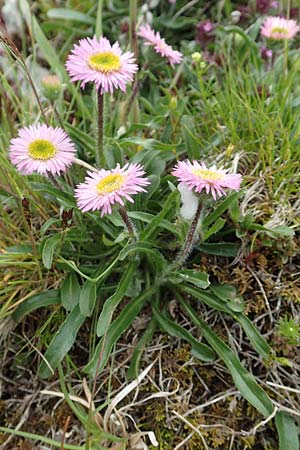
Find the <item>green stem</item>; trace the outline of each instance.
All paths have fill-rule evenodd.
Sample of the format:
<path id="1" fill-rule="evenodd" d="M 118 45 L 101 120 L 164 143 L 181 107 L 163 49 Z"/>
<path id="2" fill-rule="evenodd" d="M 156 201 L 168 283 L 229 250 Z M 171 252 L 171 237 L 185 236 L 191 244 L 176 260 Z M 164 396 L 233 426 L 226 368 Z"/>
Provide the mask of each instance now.
<path id="1" fill-rule="evenodd" d="M 61 447 L 61 442 L 56 441 L 52 439 L 39 435 L 31 433 L 8 428 L 6 427 L 0 427 L 0 432 L 22 437 L 33 440 L 38 442 L 42 442 L 49 445 L 57 447 Z M 84 450 L 84 447 L 70 444 L 64 444 L 64 448 L 67 450 Z"/>
<path id="2" fill-rule="evenodd" d="M 104 138 L 104 134 L 103 130 L 104 124 L 104 111 L 103 113 L 104 105 L 104 97 L 102 93 L 100 87 L 97 91 L 97 121 L 98 119 L 97 126 L 97 151 L 96 158 L 97 164 L 101 167 L 105 167 L 105 163 L 106 163 L 104 155 L 104 146 L 103 142 Z"/>
<path id="3" fill-rule="evenodd" d="M 63 371 L 61 363 L 59 361 L 58 368 L 58 369 L 60 384 L 63 395 L 64 393 L 64 398 L 69 407 L 76 417 L 80 420 L 82 424 L 86 425 L 86 416 L 79 411 L 79 410 L 74 404 L 69 395 L 65 381 L 65 375 Z"/>
<path id="4" fill-rule="evenodd" d="M 97 362 L 97 364 L 95 374 L 93 381 L 89 405 L 88 418 L 86 426 L 86 441 L 85 450 L 90 450 L 91 425 L 92 418 L 93 414 L 93 401 L 96 391 L 98 374 L 101 362 L 106 339 L 106 332 L 103 337 L 103 341 L 99 355 Z"/>
<path id="5" fill-rule="evenodd" d="M 286 79 L 288 75 L 288 40 L 286 39 L 284 43 L 284 75 Z"/>
<path id="6" fill-rule="evenodd" d="M 138 55 L 138 45 L 136 32 L 137 14 L 137 0 L 130 0 L 129 9 L 130 7 L 130 44 L 132 49 L 134 53 L 135 58 L 137 59 Z"/>
<path id="7" fill-rule="evenodd" d="M 96 20 L 95 34 L 98 39 L 103 34 L 102 31 L 102 15 L 104 0 L 98 0 L 98 4 Z"/>
<path id="8" fill-rule="evenodd" d="M 175 266 L 181 266 L 187 258 L 189 254 L 192 247 L 194 241 L 194 237 L 197 227 L 201 212 L 202 208 L 202 205 L 199 201 L 198 207 L 192 222 L 187 236 L 185 242 L 181 251 L 177 257 L 175 262 Z"/>

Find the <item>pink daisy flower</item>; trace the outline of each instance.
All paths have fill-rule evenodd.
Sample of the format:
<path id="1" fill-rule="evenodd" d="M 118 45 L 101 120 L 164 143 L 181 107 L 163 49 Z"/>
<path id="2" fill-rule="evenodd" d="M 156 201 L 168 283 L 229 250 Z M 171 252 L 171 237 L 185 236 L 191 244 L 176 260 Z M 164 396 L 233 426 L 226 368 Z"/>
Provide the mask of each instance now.
<path id="1" fill-rule="evenodd" d="M 71 165 L 74 161 L 76 152 L 76 148 L 64 130 L 58 127 L 54 128 L 43 124 L 38 124 L 19 129 L 18 137 L 11 140 L 9 150 L 10 160 L 22 174 L 31 174 L 35 172 L 46 175 L 47 173 L 56 174 L 66 171 L 67 167 Z"/>
<path id="2" fill-rule="evenodd" d="M 290 20 L 280 17 L 275 17 L 269 16 L 271 17 L 267 17 L 260 30 L 262 36 L 270 39 L 277 40 L 287 40 L 293 38 L 297 33 L 300 29 L 295 20 Z"/>
<path id="3" fill-rule="evenodd" d="M 162 57 L 166 57 L 171 65 L 177 64 L 181 62 L 184 56 L 179 51 L 173 50 L 173 48 L 165 42 L 165 39 L 161 37 L 159 32 L 155 32 L 148 24 L 145 25 L 141 26 L 137 34 L 139 36 L 146 40 L 145 45 L 154 46 L 155 51 L 161 55 Z"/>
<path id="4" fill-rule="evenodd" d="M 122 53 L 118 41 L 111 45 L 108 39 L 104 37 L 100 37 L 99 41 L 96 36 L 80 40 L 74 47 L 67 59 L 66 68 L 73 82 L 81 81 L 81 87 L 84 88 L 86 83 L 90 82 L 95 83 L 97 89 L 101 89 L 101 93 L 108 92 L 113 93 L 114 90 L 119 88 L 124 92 L 126 89 L 126 84 L 133 81 L 133 76 L 138 70 L 133 53 L 131 52 Z"/>
<path id="5" fill-rule="evenodd" d="M 143 186 L 146 186 L 150 183 L 148 178 L 142 178 L 145 173 L 142 166 L 138 164 L 126 164 L 122 169 L 118 163 L 116 168 L 109 170 L 101 169 L 96 172 L 89 172 L 84 182 L 78 185 L 75 190 L 75 196 L 77 200 L 78 207 L 84 212 L 91 210 L 101 210 L 101 217 L 106 214 L 111 214 L 113 204 L 118 203 L 124 206 L 124 199 L 133 203 L 132 195 L 141 192 L 146 192 Z"/>
<path id="6" fill-rule="evenodd" d="M 175 167 L 172 173 L 179 181 L 187 185 L 188 189 L 190 190 L 194 189 L 199 194 L 204 188 L 207 194 L 211 194 L 214 200 L 226 194 L 224 188 L 229 188 L 235 190 L 239 190 L 242 178 L 240 174 L 229 174 L 224 170 L 213 167 L 209 168 L 206 167 L 205 163 L 200 163 L 196 161 L 191 162 L 189 161 L 184 162 L 180 160 Z"/>

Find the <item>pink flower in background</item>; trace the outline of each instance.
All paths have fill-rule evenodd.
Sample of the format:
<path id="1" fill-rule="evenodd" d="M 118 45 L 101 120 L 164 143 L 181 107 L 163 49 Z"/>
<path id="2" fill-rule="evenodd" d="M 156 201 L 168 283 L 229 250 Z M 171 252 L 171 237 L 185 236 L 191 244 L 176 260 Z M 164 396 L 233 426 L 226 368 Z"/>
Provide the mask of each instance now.
<path id="1" fill-rule="evenodd" d="M 269 0 L 256 0 L 256 9 L 259 13 L 263 14 L 267 13 L 270 9 L 274 9 L 277 8 L 278 4 L 278 2 L 277 1 Z"/>
<path id="2" fill-rule="evenodd" d="M 84 87 L 87 82 L 95 83 L 97 89 L 101 89 L 101 93 L 108 92 L 112 93 L 116 89 L 126 90 L 126 84 L 133 81 L 133 76 L 138 70 L 133 53 L 131 52 L 122 53 L 118 42 L 111 45 L 108 39 L 104 37 L 100 37 L 99 41 L 95 36 L 92 38 L 81 39 L 74 47 L 67 59 L 66 68 L 73 82 L 81 81 L 81 87 Z"/>
<path id="3" fill-rule="evenodd" d="M 200 163 L 196 161 L 191 162 L 189 161 L 182 161 L 177 163 L 172 173 L 178 180 L 186 185 L 190 190 L 194 189 L 198 194 L 204 189 L 207 194 L 211 194 L 214 200 L 226 194 L 224 188 L 227 188 L 235 190 L 239 190 L 242 178 L 240 174 L 228 174 L 227 171 L 213 167 L 209 168 L 206 167 L 205 163 Z"/>
<path id="4" fill-rule="evenodd" d="M 269 16 L 271 17 L 267 17 L 261 28 L 261 35 L 270 39 L 277 40 L 285 40 L 293 38 L 300 29 L 295 20 L 290 20 L 280 17 L 275 17 Z"/>
<path id="5" fill-rule="evenodd" d="M 68 136 L 63 129 L 50 127 L 44 124 L 38 124 L 23 128 L 19 130 L 18 137 L 11 140 L 9 150 L 10 161 L 15 165 L 20 172 L 24 174 L 31 174 L 35 172 L 42 174 L 50 173 L 54 175 L 66 171 L 67 167 L 73 163 L 75 157 L 76 149 Z"/>
<path id="6" fill-rule="evenodd" d="M 173 50 L 173 48 L 165 42 L 165 39 L 161 37 L 159 32 L 155 32 L 148 24 L 145 25 L 141 26 L 137 34 L 139 36 L 146 40 L 145 45 L 154 46 L 155 51 L 161 55 L 162 57 L 166 57 L 171 65 L 177 64 L 181 62 L 184 56 L 179 51 Z"/>
<path id="7" fill-rule="evenodd" d="M 142 166 L 138 164 L 127 164 L 121 169 L 118 163 L 115 169 L 108 170 L 102 169 L 96 172 L 90 172 L 83 183 L 79 184 L 75 190 L 75 196 L 77 200 L 78 207 L 84 212 L 91 210 L 101 210 L 101 217 L 106 214 L 111 214 L 113 204 L 118 203 L 124 206 L 124 199 L 133 202 L 131 195 L 141 192 L 146 192 L 143 186 L 150 184 L 148 178 L 142 178 L 145 173 Z"/>

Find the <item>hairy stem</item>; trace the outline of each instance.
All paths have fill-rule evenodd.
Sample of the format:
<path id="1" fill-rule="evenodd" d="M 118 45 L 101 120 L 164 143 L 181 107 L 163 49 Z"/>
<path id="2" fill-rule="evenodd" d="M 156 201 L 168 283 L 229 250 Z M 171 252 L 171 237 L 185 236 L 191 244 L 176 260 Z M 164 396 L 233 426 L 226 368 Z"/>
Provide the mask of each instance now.
<path id="1" fill-rule="evenodd" d="M 135 231 L 134 226 L 132 222 L 127 213 L 126 209 L 122 206 L 119 207 L 119 212 L 128 230 L 131 235 L 135 236 Z"/>
<path id="2" fill-rule="evenodd" d="M 100 87 L 97 92 L 97 147 L 97 151 L 96 158 L 97 164 L 101 166 L 101 167 L 105 167 L 105 163 L 106 163 L 104 155 L 104 144 L 103 146 L 104 134 L 103 130 L 104 124 L 104 111 L 103 113 L 104 105 L 104 97 L 102 93 Z"/>
<path id="3" fill-rule="evenodd" d="M 176 266 L 181 266 L 184 262 L 189 254 L 194 241 L 194 237 L 202 209 L 202 205 L 199 201 L 198 207 L 190 227 L 189 231 L 182 249 L 177 257 L 175 262 Z"/>

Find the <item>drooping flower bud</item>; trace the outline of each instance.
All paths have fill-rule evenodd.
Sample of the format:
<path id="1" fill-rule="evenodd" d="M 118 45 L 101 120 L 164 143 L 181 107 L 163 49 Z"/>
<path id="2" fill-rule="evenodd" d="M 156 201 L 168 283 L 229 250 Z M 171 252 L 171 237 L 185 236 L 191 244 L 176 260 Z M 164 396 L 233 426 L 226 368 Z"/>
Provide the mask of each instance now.
<path id="1" fill-rule="evenodd" d="M 62 89 L 62 85 L 59 79 L 56 75 L 47 75 L 42 78 L 41 84 L 42 90 L 43 95 L 50 101 L 52 102 L 56 100 L 58 98 L 60 93 Z"/>

